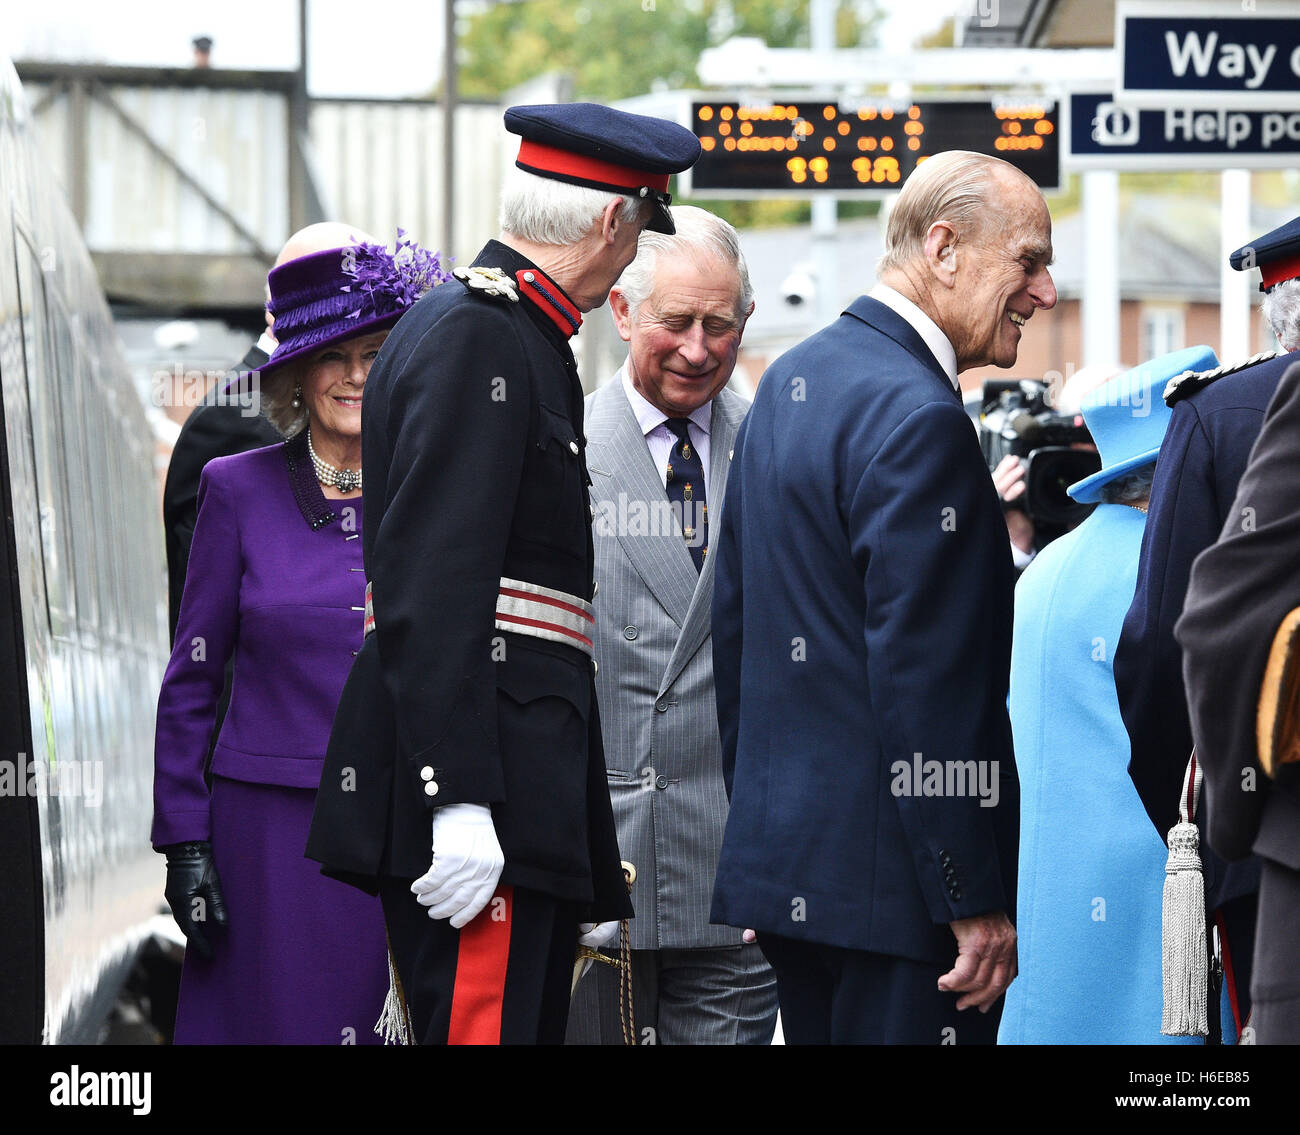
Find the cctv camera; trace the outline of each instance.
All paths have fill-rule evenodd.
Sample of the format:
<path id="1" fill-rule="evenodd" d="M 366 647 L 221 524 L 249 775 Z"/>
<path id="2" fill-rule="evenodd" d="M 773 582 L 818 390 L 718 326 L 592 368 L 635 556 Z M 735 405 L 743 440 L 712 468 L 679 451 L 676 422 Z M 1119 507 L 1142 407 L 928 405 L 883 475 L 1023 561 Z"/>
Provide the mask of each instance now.
<path id="1" fill-rule="evenodd" d="M 811 301 L 815 293 L 815 282 L 813 276 L 806 266 L 800 266 L 796 267 L 784 280 L 781 286 L 782 296 L 785 303 L 792 306 L 798 306 Z"/>

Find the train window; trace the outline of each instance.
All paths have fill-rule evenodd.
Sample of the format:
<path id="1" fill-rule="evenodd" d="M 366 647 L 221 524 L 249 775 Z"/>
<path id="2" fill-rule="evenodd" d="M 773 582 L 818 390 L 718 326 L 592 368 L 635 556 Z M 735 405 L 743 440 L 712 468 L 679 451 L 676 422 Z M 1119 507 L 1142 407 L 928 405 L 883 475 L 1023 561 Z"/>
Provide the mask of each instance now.
<path id="1" fill-rule="evenodd" d="M 20 299 L 23 309 L 23 345 L 37 494 L 38 522 L 42 547 L 47 603 L 51 634 L 69 638 L 73 630 L 76 606 L 69 580 L 72 567 L 69 526 L 70 517 L 61 460 L 61 438 L 54 367 L 49 339 L 44 283 L 39 256 L 25 236 L 17 242 Z"/>
<path id="2" fill-rule="evenodd" d="M 79 626 L 94 613 L 84 609 L 86 594 L 84 577 L 91 565 L 84 563 L 83 540 L 77 534 L 78 525 L 83 524 L 86 513 L 84 479 L 81 469 L 82 449 L 75 398 L 78 380 L 76 362 L 77 354 L 71 326 L 61 297 L 56 289 L 46 286 L 46 302 L 53 346 L 49 384 L 51 423 L 58 439 L 59 467 L 58 471 L 64 516 L 62 551 L 67 569 L 66 578 L 70 602 L 69 616 L 73 627 Z"/>
<path id="3" fill-rule="evenodd" d="M 91 483 L 93 471 L 90 464 L 89 435 L 92 431 L 88 418 L 92 397 L 88 396 L 89 370 L 74 320 L 68 316 L 62 297 L 52 288 L 47 294 L 56 349 L 57 377 L 57 401 L 62 422 L 63 470 L 71 521 L 64 529 L 73 537 L 69 550 L 76 604 L 77 624 L 83 635 L 93 636 L 98 626 L 98 600 L 95 583 L 98 573 L 94 529 L 100 523 L 93 502 Z"/>
<path id="4" fill-rule="evenodd" d="M 113 496 L 122 491 L 119 477 L 114 472 L 118 463 L 111 459 L 112 413 L 107 401 L 101 361 L 92 355 L 88 360 L 89 372 L 86 390 L 88 394 L 83 418 L 87 436 L 86 454 L 91 470 L 100 472 L 90 477 L 91 501 L 94 517 L 91 529 L 101 570 L 96 573 L 101 632 L 114 638 L 121 633 L 124 608 L 119 590 L 121 582 L 120 555 L 114 545 L 115 536 L 124 529 L 115 520 Z"/>

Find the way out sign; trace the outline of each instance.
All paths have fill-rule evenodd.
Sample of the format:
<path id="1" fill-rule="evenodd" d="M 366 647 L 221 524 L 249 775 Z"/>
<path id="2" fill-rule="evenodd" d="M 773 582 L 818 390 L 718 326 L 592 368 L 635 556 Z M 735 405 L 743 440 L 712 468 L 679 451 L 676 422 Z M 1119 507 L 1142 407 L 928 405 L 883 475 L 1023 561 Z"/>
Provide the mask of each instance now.
<path id="1" fill-rule="evenodd" d="M 1115 42 L 1119 52 L 1119 77 L 1115 92 L 1115 101 L 1136 106 L 1184 106 L 1230 110 L 1257 109 L 1300 109 L 1300 4 L 1295 0 L 1235 0 L 1221 3 L 1190 0 L 1117 0 Z"/>

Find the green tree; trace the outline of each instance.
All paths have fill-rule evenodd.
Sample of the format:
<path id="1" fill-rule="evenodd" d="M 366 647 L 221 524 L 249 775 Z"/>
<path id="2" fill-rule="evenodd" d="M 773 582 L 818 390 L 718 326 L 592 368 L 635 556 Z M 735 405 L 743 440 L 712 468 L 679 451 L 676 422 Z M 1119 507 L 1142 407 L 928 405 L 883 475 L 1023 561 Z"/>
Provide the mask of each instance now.
<path id="1" fill-rule="evenodd" d="M 690 89 L 700 85 L 696 67 L 701 51 L 734 36 L 753 36 L 773 47 L 807 47 L 809 39 L 809 0 L 526 0 L 522 3 L 500 4 L 473 15 L 461 27 L 458 82 L 461 98 L 498 98 L 513 87 L 544 74 L 560 72 L 571 77 L 575 99 L 610 102 L 661 89 Z M 804 223 L 809 217 L 808 203 L 787 199 L 700 202 L 739 228 Z M 880 15 L 876 0 L 842 0 L 837 11 L 836 38 L 840 47 L 872 45 Z M 845 216 L 876 211 L 876 201 L 840 206 Z"/>
<path id="2" fill-rule="evenodd" d="M 459 43 L 459 87 L 463 98 L 497 98 L 512 87 L 545 73 L 562 72 L 572 76 L 575 98 L 609 102 L 657 90 L 698 86 L 696 66 L 701 51 L 734 36 L 754 36 L 774 47 L 806 46 L 808 39 L 809 0 L 528 0 L 522 3 L 498 4 L 468 18 Z M 837 14 L 837 40 L 843 47 L 869 43 L 879 17 L 874 0 L 854 0 L 841 4 Z"/>

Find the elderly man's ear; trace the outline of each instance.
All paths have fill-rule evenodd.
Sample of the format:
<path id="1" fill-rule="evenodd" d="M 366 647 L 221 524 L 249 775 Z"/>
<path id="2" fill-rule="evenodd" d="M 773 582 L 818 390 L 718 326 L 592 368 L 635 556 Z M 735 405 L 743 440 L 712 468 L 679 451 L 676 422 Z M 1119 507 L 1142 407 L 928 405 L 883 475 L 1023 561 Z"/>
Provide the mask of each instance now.
<path id="1" fill-rule="evenodd" d="M 619 335 L 625 341 L 630 341 L 632 329 L 631 324 L 630 304 L 621 288 L 615 286 L 609 293 L 608 302 Z"/>
<path id="2" fill-rule="evenodd" d="M 955 285 L 957 254 L 956 256 L 957 236 L 956 231 L 945 222 L 935 222 L 927 232 L 925 244 L 926 260 L 932 274 L 946 286 L 951 287 Z"/>
<path id="3" fill-rule="evenodd" d="M 602 238 L 606 244 L 613 244 L 618 235 L 620 230 L 626 223 L 622 217 L 622 210 L 625 204 L 625 198 L 617 197 L 607 203 L 602 213 Z"/>

